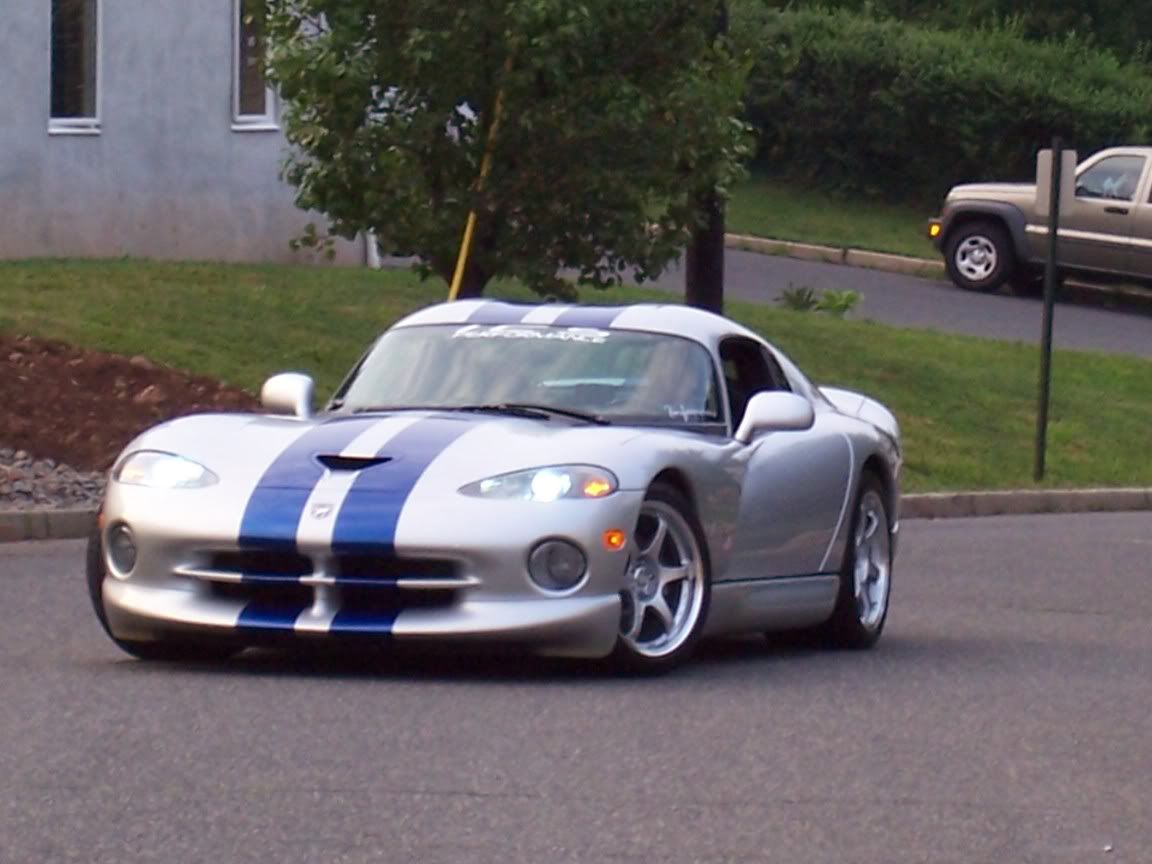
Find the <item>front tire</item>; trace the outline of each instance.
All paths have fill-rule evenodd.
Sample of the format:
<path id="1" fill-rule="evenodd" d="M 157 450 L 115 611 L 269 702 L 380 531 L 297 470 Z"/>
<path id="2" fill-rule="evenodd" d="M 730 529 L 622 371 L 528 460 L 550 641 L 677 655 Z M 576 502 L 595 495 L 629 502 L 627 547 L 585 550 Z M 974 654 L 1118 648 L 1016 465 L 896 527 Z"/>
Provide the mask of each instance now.
<path id="1" fill-rule="evenodd" d="M 870 649 L 879 640 L 886 622 L 890 599 L 892 569 L 891 524 L 885 491 L 881 482 L 873 473 L 865 472 L 861 479 L 841 568 L 839 592 L 832 616 L 817 632 L 828 647 L 851 650 Z"/>
<path id="2" fill-rule="evenodd" d="M 241 651 L 242 647 L 231 644 L 194 641 L 188 639 L 170 638 L 149 642 L 122 640 L 113 634 L 109 625 L 103 599 L 103 584 L 107 577 L 99 528 L 94 528 L 89 537 L 86 554 L 86 580 L 90 600 L 97 618 L 106 635 L 121 650 L 138 659 L 149 661 L 195 662 L 220 662 L 228 659 Z"/>
<path id="3" fill-rule="evenodd" d="M 996 292 L 1015 272 L 1015 256 L 1009 235 L 1001 225 L 988 221 L 973 221 L 961 225 L 951 231 L 945 244 L 945 265 L 949 277 L 954 284 L 965 290 L 987 293 Z"/>
<path id="4" fill-rule="evenodd" d="M 710 571 L 705 540 L 695 512 L 683 494 L 669 484 L 655 483 L 646 495 L 631 540 L 632 551 L 626 571 L 622 602 L 620 631 L 611 664 L 620 671 L 641 674 L 661 674 L 683 664 L 694 650 L 704 629 L 710 602 Z"/>

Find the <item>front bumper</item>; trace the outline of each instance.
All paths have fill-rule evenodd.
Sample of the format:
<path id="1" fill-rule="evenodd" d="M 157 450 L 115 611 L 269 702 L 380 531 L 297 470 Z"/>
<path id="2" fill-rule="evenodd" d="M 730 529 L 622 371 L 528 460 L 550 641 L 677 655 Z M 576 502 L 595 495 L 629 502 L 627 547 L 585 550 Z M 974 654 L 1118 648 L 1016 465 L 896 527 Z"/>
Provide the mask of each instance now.
<path id="1" fill-rule="evenodd" d="M 615 647 L 620 618 L 620 599 L 629 550 L 608 550 L 601 541 L 605 529 L 624 529 L 630 538 L 643 496 L 641 492 L 620 492 L 600 501 L 497 502 L 448 495 L 423 517 L 401 522 L 393 547 L 333 552 L 331 544 L 302 542 L 291 548 L 240 547 L 234 519 L 198 492 L 175 493 L 114 485 L 109 490 L 101 519 L 105 536 L 115 525 L 128 525 L 137 543 L 136 562 L 129 573 L 120 572 L 104 554 L 103 607 L 112 636 L 125 641 L 151 641 L 183 636 L 229 639 L 241 644 L 259 644 L 269 638 L 362 639 L 504 644 L 551 656 L 604 657 Z M 557 537 L 581 546 L 587 558 L 587 574 L 577 587 L 561 594 L 539 588 L 528 576 L 527 559 L 536 542 Z"/>

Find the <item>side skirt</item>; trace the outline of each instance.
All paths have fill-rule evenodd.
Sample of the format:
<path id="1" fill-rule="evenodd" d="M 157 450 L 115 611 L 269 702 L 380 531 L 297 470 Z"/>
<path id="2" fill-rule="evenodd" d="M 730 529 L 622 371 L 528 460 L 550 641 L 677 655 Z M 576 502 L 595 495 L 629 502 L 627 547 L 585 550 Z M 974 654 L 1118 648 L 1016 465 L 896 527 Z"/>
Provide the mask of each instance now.
<path id="1" fill-rule="evenodd" d="M 827 620 L 833 612 L 839 588 L 839 576 L 835 574 L 819 574 L 808 576 L 713 583 L 709 616 L 705 631 L 706 636 L 752 631 L 784 630 L 815 625 Z"/>

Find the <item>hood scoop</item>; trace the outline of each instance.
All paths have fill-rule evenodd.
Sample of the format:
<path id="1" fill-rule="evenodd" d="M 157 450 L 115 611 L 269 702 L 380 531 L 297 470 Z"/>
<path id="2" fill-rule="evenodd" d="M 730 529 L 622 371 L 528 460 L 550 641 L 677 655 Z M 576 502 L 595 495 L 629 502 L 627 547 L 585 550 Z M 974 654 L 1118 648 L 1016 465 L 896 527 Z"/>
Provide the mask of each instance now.
<path id="1" fill-rule="evenodd" d="M 359 471 L 392 461 L 392 457 L 376 456 L 368 457 L 346 456 L 335 454 L 321 454 L 316 457 L 317 461 L 330 471 L 337 472 L 350 472 Z"/>

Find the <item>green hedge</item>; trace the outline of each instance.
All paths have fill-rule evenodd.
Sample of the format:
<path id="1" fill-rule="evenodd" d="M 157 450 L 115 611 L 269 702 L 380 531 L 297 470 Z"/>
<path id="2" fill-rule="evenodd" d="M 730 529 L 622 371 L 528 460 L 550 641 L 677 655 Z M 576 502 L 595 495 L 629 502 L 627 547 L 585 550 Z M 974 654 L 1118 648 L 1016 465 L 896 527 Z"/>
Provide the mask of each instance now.
<path id="1" fill-rule="evenodd" d="M 1034 177 L 1035 152 L 1059 133 L 1083 155 L 1117 144 L 1144 144 L 1152 141 L 1152 79 L 1139 68 L 1077 41 L 1035 43 L 1006 30 L 939 31 L 837 10 L 776 11 L 748 2 L 733 3 L 733 35 L 739 43 L 755 47 L 757 61 L 749 78 L 748 114 L 762 137 L 758 162 L 772 172 L 844 192 L 898 200 L 930 200 L 956 183 L 977 180 L 1028 180 Z"/>

